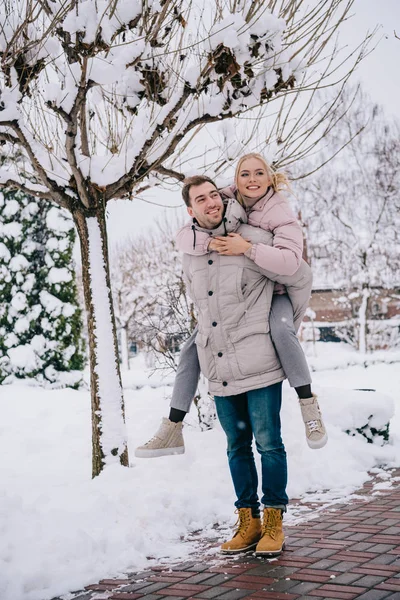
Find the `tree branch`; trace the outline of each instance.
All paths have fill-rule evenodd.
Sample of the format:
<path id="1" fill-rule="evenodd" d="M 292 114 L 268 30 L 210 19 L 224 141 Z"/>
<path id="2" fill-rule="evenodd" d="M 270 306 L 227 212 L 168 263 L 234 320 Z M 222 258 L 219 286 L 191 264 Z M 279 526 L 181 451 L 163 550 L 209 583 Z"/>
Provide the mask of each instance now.
<path id="1" fill-rule="evenodd" d="M 5 182 L 0 182 L 0 189 L 12 189 L 19 190 L 30 196 L 49 200 L 53 200 L 53 195 L 49 192 L 42 191 L 30 189 L 30 188 L 14 180 L 9 179 Z M 66 205 L 64 208 L 68 208 Z"/>
<path id="2" fill-rule="evenodd" d="M 19 126 L 18 121 L 5 121 L 0 122 L 0 126 L 8 127 L 13 130 L 17 137 L 19 145 L 23 147 L 29 158 L 32 166 L 36 172 L 43 185 L 47 187 L 52 198 L 56 203 L 65 208 L 70 208 L 71 204 L 71 200 L 59 186 L 55 181 L 48 177 L 47 173 L 38 160 L 33 150 L 26 137 Z M 9 134 L 2 133 L 2 135 L 7 135 Z"/>

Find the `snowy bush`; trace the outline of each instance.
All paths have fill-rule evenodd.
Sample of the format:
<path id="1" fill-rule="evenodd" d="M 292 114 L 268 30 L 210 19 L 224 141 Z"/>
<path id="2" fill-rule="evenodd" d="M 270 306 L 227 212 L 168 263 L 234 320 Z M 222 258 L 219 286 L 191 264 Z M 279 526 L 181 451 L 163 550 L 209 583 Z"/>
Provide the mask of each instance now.
<path id="1" fill-rule="evenodd" d="M 39 383 L 55 387 L 59 386 L 78 387 L 81 381 L 84 358 L 81 333 L 82 328 L 81 311 L 78 305 L 72 255 L 75 233 L 72 221 L 65 213 L 42 200 L 37 200 L 18 192 L 2 192 L 0 197 L 0 347 L 2 354 L 0 361 L 0 381 L 5 384 L 15 379 L 33 379 Z"/>

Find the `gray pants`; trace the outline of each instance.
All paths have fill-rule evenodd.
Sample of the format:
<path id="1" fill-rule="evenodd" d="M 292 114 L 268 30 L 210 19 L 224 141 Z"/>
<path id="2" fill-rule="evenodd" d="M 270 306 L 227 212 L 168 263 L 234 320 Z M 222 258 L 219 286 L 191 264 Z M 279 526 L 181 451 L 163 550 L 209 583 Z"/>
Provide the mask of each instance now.
<path id="1" fill-rule="evenodd" d="M 272 340 L 287 378 L 291 386 L 295 388 L 310 384 L 312 380 L 305 356 L 295 331 L 293 307 L 287 294 L 274 294 L 271 306 L 270 317 L 270 331 Z M 195 341 L 197 332 L 196 328 L 182 349 L 173 389 L 170 407 L 189 412 L 192 401 L 196 393 L 200 372 L 200 368 Z"/>

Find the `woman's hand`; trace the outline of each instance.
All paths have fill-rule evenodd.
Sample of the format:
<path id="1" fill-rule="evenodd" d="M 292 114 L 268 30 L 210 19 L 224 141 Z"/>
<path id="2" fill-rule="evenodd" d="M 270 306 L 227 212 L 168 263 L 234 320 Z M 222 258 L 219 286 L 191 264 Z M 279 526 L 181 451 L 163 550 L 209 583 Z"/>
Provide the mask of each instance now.
<path id="1" fill-rule="evenodd" d="M 226 238 L 211 238 L 211 239 L 208 245 L 208 250 L 211 251 L 215 251 L 220 252 L 223 248 L 223 246 L 220 240 L 221 239 L 225 240 L 224 239 Z"/>
<path id="2" fill-rule="evenodd" d="M 214 249 L 221 255 L 234 256 L 238 256 L 244 254 L 252 245 L 249 241 L 245 240 L 240 234 L 234 233 L 229 233 L 227 237 L 216 237 L 213 241 L 213 246 L 215 241 L 215 248 L 211 248 Z M 210 249 L 211 244 L 210 242 L 209 247 Z"/>

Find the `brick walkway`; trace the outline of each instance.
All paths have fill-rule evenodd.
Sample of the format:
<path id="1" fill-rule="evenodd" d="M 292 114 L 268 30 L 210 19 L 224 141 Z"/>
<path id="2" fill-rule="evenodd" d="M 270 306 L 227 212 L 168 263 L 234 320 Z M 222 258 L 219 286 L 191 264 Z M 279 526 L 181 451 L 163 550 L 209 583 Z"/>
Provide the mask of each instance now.
<path id="1" fill-rule="evenodd" d="M 287 539 L 286 550 L 279 559 L 269 560 L 257 558 L 251 553 L 239 557 L 197 558 L 197 562 L 185 563 L 168 568 L 161 567 L 130 575 L 125 580 L 104 580 L 75 595 L 73 600 L 189 600 L 193 598 L 207 600 L 268 600 L 316 600 L 320 599 L 329 600 L 379 600 L 383 599 L 400 600 L 400 487 L 399 470 L 391 474 L 397 476 L 392 489 L 384 491 L 378 496 L 368 496 L 372 484 L 367 484 L 360 493 L 367 496 L 349 504 L 340 504 L 331 509 L 320 512 L 316 518 L 285 529 Z"/>

